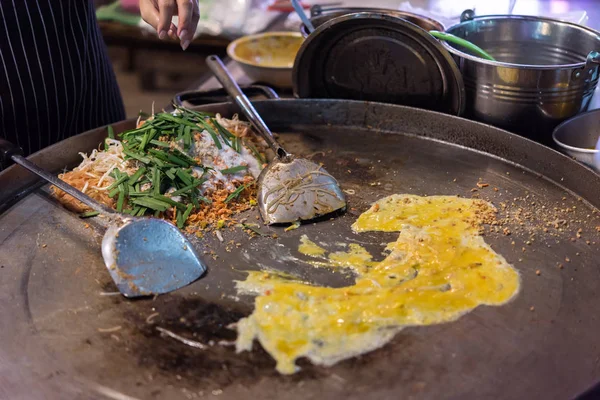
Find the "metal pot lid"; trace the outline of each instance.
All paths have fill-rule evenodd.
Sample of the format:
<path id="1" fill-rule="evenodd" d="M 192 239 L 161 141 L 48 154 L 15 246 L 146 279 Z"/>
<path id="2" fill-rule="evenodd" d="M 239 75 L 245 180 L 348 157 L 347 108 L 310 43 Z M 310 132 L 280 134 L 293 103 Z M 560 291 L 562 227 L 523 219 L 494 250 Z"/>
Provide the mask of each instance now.
<path id="1" fill-rule="evenodd" d="M 293 72 L 294 94 L 300 98 L 352 99 L 406 105 L 461 116 L 465 105 L 465 89 L 461 74 L 451 56 L 438 41 L 421 28 L 403 19 L 380 13 L 365 12 L 345 15 L 333 19 L 318 27 L 304 42 L 297 55 Z"/>

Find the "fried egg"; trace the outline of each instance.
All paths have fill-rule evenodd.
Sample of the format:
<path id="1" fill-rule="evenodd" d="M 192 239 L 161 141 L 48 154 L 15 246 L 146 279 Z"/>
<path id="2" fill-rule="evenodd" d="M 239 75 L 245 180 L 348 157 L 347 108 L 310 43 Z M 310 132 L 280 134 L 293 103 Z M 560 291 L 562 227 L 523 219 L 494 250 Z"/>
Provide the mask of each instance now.
<path id="1" fill-rule="evenodd" d="M 298 249 L 316 266 L 347 270 L 355 274 L 355 284 L 349 287 L 335 288 L 310 285 L 293 277 L 275 272 L 250 272 L 246 280 L 237 282 L 238 292 L 256 294 L 254 313 L 238 322 L 237 352 L 249 351 L 256 339 L 277 362 L 277 370 L 284 375 L 297 372 L 296 359 L 305 357 L 315 364 L 330 366 L 342 360 L 369 352 L 386 344 L 401 330 L 407 327 L 437 324 L 454 321 L 481 305 L 500 306 L 514 298 L 520 289 L 520 277 L 517 271 L 488 245 L 480 234 L 482 224 L 493 220 L 496 209 L 486 201 L 447 196 L 422 197 L 411 195 L 392 195 L 375 203 L 354 222 L 352 229 L 357 233 L 371 231 L 399 232 L 398 240 L 387 245 L 385 258 L 379 262 L 362 246 L 352 243 L 342 252 L 330 252 L 304 235 Z"/>

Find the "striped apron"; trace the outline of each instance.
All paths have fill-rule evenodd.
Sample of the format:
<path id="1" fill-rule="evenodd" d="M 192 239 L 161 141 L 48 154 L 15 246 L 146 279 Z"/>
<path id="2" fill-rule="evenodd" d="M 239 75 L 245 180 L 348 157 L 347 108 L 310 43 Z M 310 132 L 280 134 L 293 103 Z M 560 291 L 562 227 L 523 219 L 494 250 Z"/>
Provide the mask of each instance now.
<path id="1" fill-rule="evenodd" d="M 107 124 L 125 119 L 125 113 L 121 96 L 96 19 L 93 0 L 0 0 L 0 136 L 22 147 L 26 154 L 30 154 L 70 136 Z"/>

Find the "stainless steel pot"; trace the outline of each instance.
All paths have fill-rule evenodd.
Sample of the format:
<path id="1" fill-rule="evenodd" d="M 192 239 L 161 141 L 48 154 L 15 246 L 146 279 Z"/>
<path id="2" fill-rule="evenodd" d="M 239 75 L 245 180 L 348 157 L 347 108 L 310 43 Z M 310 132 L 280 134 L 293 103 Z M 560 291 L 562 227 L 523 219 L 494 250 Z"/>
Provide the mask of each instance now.
<path id="1" fill-rule="evenodd" d="M 600 166 L 596 166 L 595 159 L 600 151 L 595 148 L 600 138 L 600 109 L 581 114 L 560 124 L 553 132 L 553 138 L 555 143 L 562 152 L 595 169 L 600 173 Z"/>
<path id="2" fill-rule="evenodd" d="M 587 110 L 599 77 L 600 55 L 600 33 L 582 26 L 551 19 L 528 16 L 496 16 L 474 17 L 472 13 L 464 12 L 460 23 L 449 28 L 447 32 L 468 40 L 481 47 L 493 56 L 498 61 L 487 61 L 468 54 L 456 45 L 444 43 L 445 48 L 453 55 L 463 75 L 467 97 L 465 116 L 509 130 L 543 143 L 550 144 L 553 129 L 563 121 L 581 112 Z"/>
<path id="3" fill-rule="evenodd" d="M 392 9 L 352 7 L 331 7 L 329 8 L 318 5 L 311 7 L 311 21 L 315 29 L 334 18 L 358 12 L 370 12 L 381 13 L 403 19 L 414 24 L 427 31 L 434 30 L 443 31 L 444 27 L 442 23 L 438 21 L 422 15 Z M 304 24 L 301 24 L 300 29 L 301 34 L 306 38 L 310 33 Z"/>

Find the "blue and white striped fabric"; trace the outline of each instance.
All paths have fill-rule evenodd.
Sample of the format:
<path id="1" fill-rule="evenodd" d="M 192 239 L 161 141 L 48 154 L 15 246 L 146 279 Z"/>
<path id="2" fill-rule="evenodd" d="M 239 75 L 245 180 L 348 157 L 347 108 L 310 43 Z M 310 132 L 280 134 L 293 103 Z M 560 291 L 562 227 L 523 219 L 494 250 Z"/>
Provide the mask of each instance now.
<path id="1" fill-rule="evenodd" d="M 124 119 L 125 113 L 122 100 L 98 25 L 92 0 L 0 0 L 0 136 L 22 147 L 27 155 L 51 144 L 81 132 Z"/>

